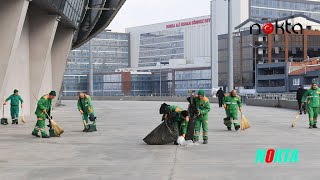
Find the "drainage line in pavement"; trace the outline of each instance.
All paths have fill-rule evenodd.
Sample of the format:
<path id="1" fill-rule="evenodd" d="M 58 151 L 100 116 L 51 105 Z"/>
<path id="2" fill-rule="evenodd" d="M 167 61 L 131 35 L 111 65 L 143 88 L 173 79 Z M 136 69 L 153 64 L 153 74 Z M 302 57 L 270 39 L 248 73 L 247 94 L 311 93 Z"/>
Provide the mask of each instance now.
<path id="1" fill-rule="evenodd" d="M 177 159 L 177 156 L 178 146 L 176 146 L 176 149 L 174 157 L 173 166 L 170 173 L 169 180 L 173 180 L 173 177 L 176 163 Z"/>

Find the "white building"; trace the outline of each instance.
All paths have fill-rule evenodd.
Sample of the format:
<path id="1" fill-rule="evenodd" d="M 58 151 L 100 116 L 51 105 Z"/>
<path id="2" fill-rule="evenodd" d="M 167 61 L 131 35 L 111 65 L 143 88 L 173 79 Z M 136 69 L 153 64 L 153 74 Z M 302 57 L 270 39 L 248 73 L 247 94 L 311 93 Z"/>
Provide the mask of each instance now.
<path id="1" fill-rule="evenodd" d="M 194 60 L 198 58 L 205 58 L 210 59 L 210 23 L 211 21 L 210 16 L 202 16 L 200 17 L 192 18 L 149 25 L 129 28 L 126 29 L 126 32 L 130 33 L 131 67 L 155 66 L 157 62 L 167 62 L 171 59 L 186 59 L 188 63 L 193 63 Z"/>
<path id="2" fill-rule="evenodd" d="M 194 69 L 206 67 L 210 70 L 211 62 L 211 43 L 210 38 L 211 20 L 210 16 L 203 16 L 192 18 L 179 20 L 130 28 L 127 28 L 125 32 L 130 33 L 130 59 L 131 69 L 124 69 L 131 71 L 144 71 L 148 69 L 152 71 L 156 69 L 160 69 L 160 62 L 170 62 L 170 68 L 173 69 L 189 68 Z M 204 69 L 199 71 L 195 77 L 205 73 L 204 77 L 210 81 L 211 74 L 209 70 Z M 210 85 L 212 83 L 205 81 L 206 82 L 201 82 L 203 86 L 202 88 L 210 92 Z M 177 86 L 176 93 L 179 94 L 185 91 L 182 87 L 180 89 L 178 84 Z M 179 72 L 172 71 L 173 77 L 178 76 Z M 186 87 L 191 88 L 201 87 L 196 84 Z M 214 76 L 217 77 L 217 70 Z M 169 67 L 162 67 L 165 68 L 169 68 Z"/>

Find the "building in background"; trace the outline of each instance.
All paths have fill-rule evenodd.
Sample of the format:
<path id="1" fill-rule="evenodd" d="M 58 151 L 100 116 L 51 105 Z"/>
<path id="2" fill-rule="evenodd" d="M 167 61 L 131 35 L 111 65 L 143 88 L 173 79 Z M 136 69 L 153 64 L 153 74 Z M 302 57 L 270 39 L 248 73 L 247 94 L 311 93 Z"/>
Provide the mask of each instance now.
<path id="1" fill-rule="evenodd" d="M 303 15 L 320 21 L 320 0 L 232 0 L 232 26 L 235 27 L 243 22 L 248 19 L 264 20 L 272 20 L 285 17 L 296 15 Z M 213 38 L 217 38 L 215 36 L 227 33 L 228 29 L 228 1 L 212 0 L 211 7 L 212 8 L 211 17 L 213 24 Z"/>
<path id="2" fill-rule="evenodd" d="M 260 19 L 267 18 L 274 19 L 289 16 L 301 14 L 317 20 L 320 20 L 320 0 L 251 0 L 249 1 L 250 5 L 249 4 L 250 8 L 249 17 L 252 18 L 262 20 Z"/>
<path id="3" fill-rule="evenodd" d="M 142 67 L 134 68 L 129 68 L 119 69 L 116 71 L 123 72 L 130 72 L 130 86 L 127 86 L 126 92 L 132 92 L 129 94 L 122 93 L 126 95 L 143 96 L 184 96 L 188 95 L 188 90 L 192 90 L 205 89 L 206 95 L 211 96 L 211 71 L 210 62 L 201 61 L 197 61 L 197 64 L 187 64 L 185 60 L 180 60 L 174 59 L 170 60 L 168 64 L 161 64 L 159 63 L 155 66 Z"/>
<path id="4" fill-rule="evenodd" d="M 288 92 L 288 74 L 290 71 L 290 63 L 286 62 L 281 62 L 277 63 L 271 63 L 257 64 L 257 78 L 256 91 L 259 93 L 283 93 Z"/>
<path id="5" fill-rule="evenodd" d="M 160 62 L 168 62 L 173 59 L 185 59 L 188 63 L 192 63 L 196 61 L 200 58 L 201 59 L 205 58 L 209 61 L 211 56 L 210 51 L 210 23 L 211 21 L 210 16 L 202 16 L 193 18 L 148 25 L 136 27 L 127 28 L 125 32 L 130 33 L 130 49 L 131 47 L 130 55 L 131 67 L 139 67 L 154 66 Z"/>
<path id="6" fill-rule="evenodd" d="M 109 32 L 108 30 L 104 30 L 89 42 L 76 49 L 72 50 L 69 55 L 69 60 L 68 60 L 64 77 L 63 90 L 63 96 L 75 96 L 79 94 L 79 92 L 88 92 L 88 76 L 90 68 L 89 64 L 90 58 L 90 42 L 91 44 L 91 48 L 93 69 L 94 95 L 99 96 L 104 94 L 107 95 L 119 95 L 116 91 L 116 87 L 109 88 L 109 84 L 104 84 L 105 81 L 109 81 L 107 77 L 102 77 L 101 74 L 115 72 L 116 69 L 129 67 L 129 33 L 123 33 Z M 111 77 L 112 81 L 119 81 L 115 77 Z M 103 90 L 108 88 L 110 92 L 107 92 Z M 103 91 L 105 92 L 101 94 L 102 90 Z"/>
<path id="7" fill-rule="evenodd" d="M 91 41 L 92 49 L 93 77 L 94 87 L 93 86 L 94 96 L 117 96 L 121 95 L 144 96 L 156 96 L 163 95 L 167 96 L 187 94 L 188 90 L 204 88 L 209 95 L 211 91 L 210 52 L 210 16 L 203 16 L 193 18 L 167 22 L 131 28 L 126 29 L 127 33 L 117 33 L 104 31 Z M 80 92 L 88 92 L 89 58 L 90 60 L 89 42 L 74 50 L 70 54 L 64 78 L 63 94 L 66 96 L 75 96 Z"/>
<path id="8" fill-rule="evenodd" d="M 259 21 L 266 20 L 273 21 L 277 18 L 281 18 L 296 15 L 302 15 L 316 20 L 320 20 L 320 0 L 232 0 L 232 26 L 235 27 L 249 19 Z M 212 24 L 211 35 L 212 45 L 212 74 L 213 84 L 217 83 L 219 86 L 223 83 L 227 83 L 227 74 L 219 74 L 219 80 L 215 80 L 214 77 L 218 71 L 222 71 L 216 67 L 221 66 L 221 61 L 225 60 L 219 58 L 227 58 L 226 49 L 228 45 L 220 41 L 227 38 L 226 34 L 228 33 L 228 1 L 216 0 L 212 0 L 211 7 L 211 16 Z M 240 63 L 236 63 L 234 68 L 235 86 L 242 85 L 249 88 L 253 86 L 254 76 L 251 69 L 253 68 L 255 63 L 253 60 L 253 50 L 245 43 L 241 56 L 244 63 L 240 65 L 251 70 L 246 71 L 242 70 L 240 71 L 243 72 L 242 78 L 239 78 L 240 72 L 239 73 Z M 239 44 L 234 44 L 235 59 L 239 59 L 240 55 L 238 49 L 240 48 Z M 243 43 L 252 42 L 252 37 L 248 36 L 242 39 Z M 275 55 L 275 60 L 283 61 L 284 57 L 284 54 L 282 54 L 283 59 L 277 58 Z M 301 52 L 292 51 L 296 54 L 292 57 L 298 56 Z M 240 38 L 236 36 L 235 43 L 239 42 Z M 279 39 L 277 43 L 282 43 L 284 39 Z M 281 57 L 281 51 L 279 48 L 280 55 Z M 259 53 L 262 53 L 262 48 Z M 237 31 L 240 29 L 236 27 Z M 218 37 L 218 36 L 223 35 L 225 36 Z"/>
<path id="9" fill-rule="evenodd" d="M 146 85 L 136 86 L 132 94 L 147 95 L 164 95 L 168 96 L 175 95 L 186 95 L 188 90 L 204 88 L 210 95 L 211 89 L 211 51 L 210 36 L 211 20 L 210 16 L 203 16 L 192 18 L 172 21 L 136 27 L 127 28 L 125 32 L 130 33 L 130 59 L 131 69 L 119 69 L 120 71 L 139 72 L 152 72 L 148 81 L 151 85 Z M 137 87 L 147 87 L 148 91 L 142 91 Z M 161 78 L 161 94 L 160 91 L 160 76 Z M 148 82 L 145 81 L 138 84 L 144 84 Z M 163 64 L 169 63 L 168 67 Z M 134 75 L 133 79 L 139 77 Z"/>
<path id="10" fill-rule="evenodd" d="M 214 88 L 225 85 L 228 81 L 226 69 L 227 49 L 227 15 L 228 5 L 227 1 L 213 0 L 211 4 L 211 15 L 135 27 L 127 28 L 128 40 L 128 62 L 123 61 L 103 60 L 104 56 L 109 56 L 110 54 L 94 49 L 99 56 L 93 55 L 94 71 L 94 95 L 172 95 L 180 95 L 192 88 L 197 89 L 202 88 L 199 83 L 193 83 L 203 81 L 205 90 L 212 93 Z M 235 86 L 251 89 L 258 89 L 260 84 L 260 89 L 268 90 L 267 83 L 271 87 L 274 81 L 280 86 L 284 79 L 280 79 L 266 82 L 263 67 L 269 65 L 262 65 L 261 75 L 256 76 L 257 63 L 277 63 L 284 62 L 285 66 L 282 72 L 290 72 L 286 70 L 288 61 L 300 61 L 309 57 L 318 56 L 318 44 L 312 42 L 317 35 L 316 28 L 319 24 L 318 20 L 320 11 L 319 7 L 320 1 L 310 0 L 301 1 L 295 0 L 272 0 L 268 1 L 258 0 L 232 0 L 233 22 L 232 26 L 236 27 L 234 49 L 234 75 Z M 291 16 L 292 21 L 297 22 L 303 19 L 312 29 L 305 25 L 305 29 L 311 29 L 305 34 L 295 36 L 283 35 L 264 35 L 250 34 L 247 27 L 253 23 L 262 23 L 287 16 Z M 72 59 L 79 59 L 77 51 L 84 53 L 88 47 L 84 46 L 74 51 L 70 58 L 65 78 L 64 95 L 74 95 L 81 91 L 87 91 L 88 87 L 85 83 L 88 83 L 86 67 L 86 62 Z M 183 66 L 193 66 L 185 71 L 175 71 Z M 275 74 L 279 65 L 270 65 L 270 68 L 275 67 Z M 255 46 L 260 45 L 263 47 L 255 49 L 249 45 Z M 170 68 L 164 68 L 165 64 L 170 62 Z M 211 80 L 210 87 L 206 85 L 209 78 Z M 110 48 L 120 48 L 112 45 L 106 45 Z M 120 53 L 109 51 L 115 54 L 115 59 Z M 285 84 L 289 81 L 286 73 Z M 177 81 L 181 73 L 181 82 Z M 124 80 L 131 83 L 122 84 Z M 89 55 L 81 55 L 84 59 Z M 205 66 L 199 65 L 204 61 Z M 197 73 L 190 72 L 198 69 Z M 301 44 L 301 40 L 308 45 Z M 114 72 L 115 68 L 119 72 Z"/>
<path id="11" fill-rule="evenodd" d="M 315 59 L 305 63 L 296 64 L 295 67 L 299 67 L 297 68 L 291 72 L 289 73 L 288 84 L 289 91 L 292 92 L 296 91 L 299 85 L 302 85 L 305 89 L 309 89 L 312 83 L 315 83 L 320 84 L 320 62 L 319 58 L 315 58 Z"/>
<path id="12" fill-rule="evenodd" d="M 234 58 L 234 82 L 236 87 L 242 87 L 246 89 L 256 89 L 256 91 L 260 93 L 271 92 L 287 92 L 288 90 L 287 83 L 288 85 L 289 62 L 300 62 L 311 58 L 320 56 L 320 21 L 308 17 L 303 15 L 296 15 L 294 16 L 279 18 L 278 20 L 280 24 L 286 20 L 293 24 L 299 22 L 304 28 L 302 34 L 286 33 L 288 32 L 275 34 L 275 32 L 269 34 L 259 33 L 259 29 L 253 29 L 252 35 L 250 31 L 250 26 L 255 23 L 263 24 L 267 21 L 263 21 L 252 19 L 248 19 L 235 28 L 238 28 L 234 33 Z M 219 56 L 219 86 L 227 86 L 228 79 L 227 74 L 227 66 L 228 62 L 227 49 L 227 35 L 225 34 L 219 36 L 219 44 L 218 48 Z M 255 72 L 258 72 L 257 77 Z"/>

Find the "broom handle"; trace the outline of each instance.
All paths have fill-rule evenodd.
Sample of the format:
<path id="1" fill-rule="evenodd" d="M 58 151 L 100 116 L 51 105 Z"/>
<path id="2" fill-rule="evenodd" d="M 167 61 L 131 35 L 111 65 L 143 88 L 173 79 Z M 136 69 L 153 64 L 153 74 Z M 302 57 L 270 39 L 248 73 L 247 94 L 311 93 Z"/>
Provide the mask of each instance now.
<path id="1" fill-rule="evenodd" d="M 3 114 L 2 113 L 3 116 L 2 117 L 4 118 L 4 103 L 3 106 L 3 112 L 2 110 Z"/>
<path id="2" fill-rule="evenodd" d="M 53 120 L 51 118 L 45 110 L 45 113 L 50 121 Z"/>

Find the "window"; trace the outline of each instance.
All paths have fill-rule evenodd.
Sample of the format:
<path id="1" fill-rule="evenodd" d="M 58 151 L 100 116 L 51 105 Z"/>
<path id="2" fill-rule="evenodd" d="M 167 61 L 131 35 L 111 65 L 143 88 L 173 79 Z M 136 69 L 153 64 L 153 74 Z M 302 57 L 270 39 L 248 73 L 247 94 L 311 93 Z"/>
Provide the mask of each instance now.
<path id="1" fill-rule="evenodd" d="M 274 48 L 275 54 L 279 54 L 280 48 L 278 47 L 276 47 Z"/>
<path id="2" fill-rule="evenodd" d="M 296 78 L 294 79 L 293 80 L 293 85 L 296 85 L 294 86 L 300 85 L 300 78 Z"/>

